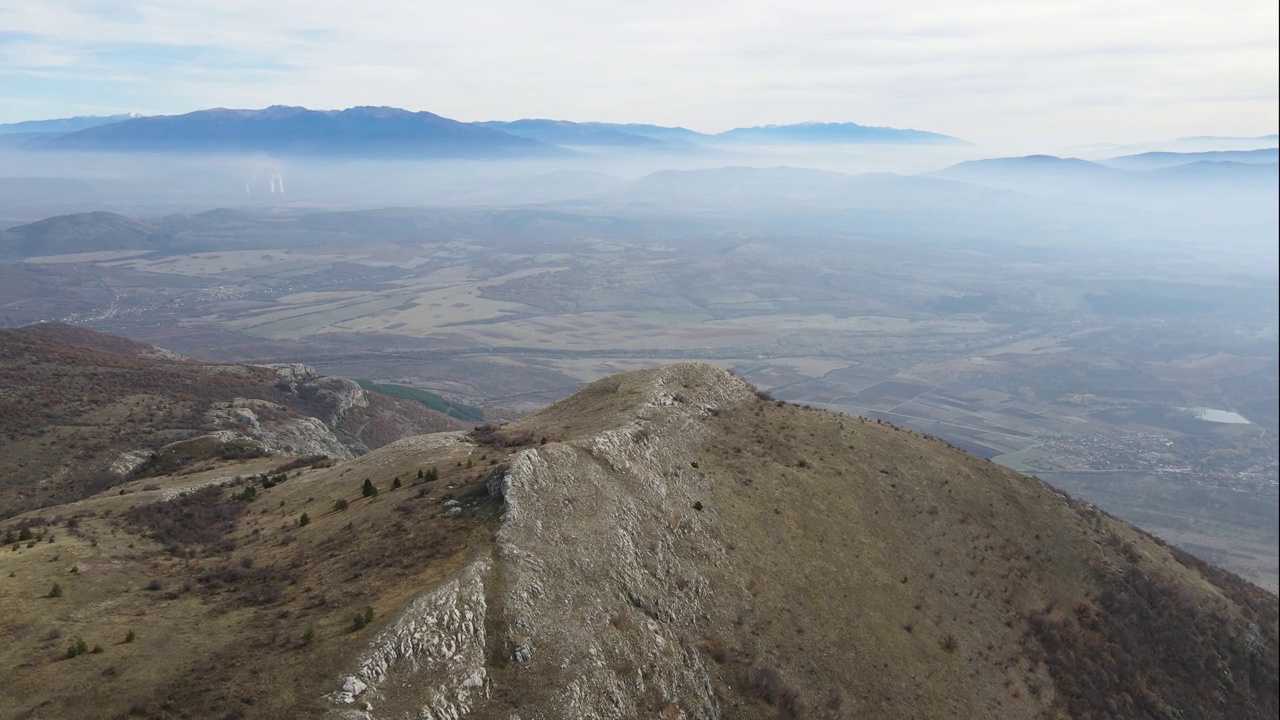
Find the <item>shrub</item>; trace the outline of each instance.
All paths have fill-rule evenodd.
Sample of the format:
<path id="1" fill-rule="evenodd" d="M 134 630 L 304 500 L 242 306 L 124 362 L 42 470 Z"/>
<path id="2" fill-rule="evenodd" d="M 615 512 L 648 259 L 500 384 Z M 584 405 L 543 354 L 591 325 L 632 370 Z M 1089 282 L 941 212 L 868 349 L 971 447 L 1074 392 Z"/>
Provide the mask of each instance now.
<path id="1" fill-rule="evenodd" d="M 217 550 L 224 550 L 229 543 L 223 537 L 233 530 L 238 519 L 247 509 L 244 503 L 228 502 L 220 487 L 209 486 L 170 502 L 151 503 L 134 507 L 125 515 L 132 524 L 145 526 L 151 531 L 150 536 L 164 545 L 172 553 L 177 554 L 187 546 L 196 545 L 216 546 Z"/>
<path id="2" fill-rule="evenodd" d="M 137 636 L 135 631 L 131 629 L 125 634 L 124 643 L 131 643 L 135 641 Z"/>
<path id="3" fill-rule="evenodd" d="M 958 647 L 958 642 L 953 634 L 947 634 L 940 642 L 940 647 L 945 651 L 949 653 L 954 653 Z"/>
<path id="4" fill-rule="evenodd" d="M 797 717 L 801 710 L 801 706 L 798 693 L 784 682 L 779 672 L 771 665 L 758 663 L 750 668 L 748 672 L 748 683 L 752 691 L 766 702 L 779 708 L 781 717 Z"/>
<path id="5" fill-rule="evenodd" d="M 432 466 L 427 469 L 423 477 L 424 480 L 428 482 L 433 482 L 439 479 L 439 472 L 436 466 Z"/>
<path id="6" fill-rule="evenodd" d="M 717 638 L 708 638 L 704 644 L 704 648 L 708 654 L 716 663 L 721 664 L 725 663 L 728 659 L 729 655 L 728 649 L 722 641 Z"/>
<path id="7" fill-rule="evenodd" d="M 335 512 L 341 512 L 347 510 L 348 506 L 348 501 L 345 499 L 338 499 L 334 504 L 333 508 Z"/>
<path id="8" fill-rule="evenodd" d="M 298 523 L 299 527 L 308 525 L 310 521 L 308 514 L 304 512 L 299 516 Z"/>
<path id="9" fill-rule="evenodd" d="M 83 639 L 77 639 L 74 643 L 69 646 L 67 653 L 67 658 L 74 658 L 89 651 L 87 644 Z"/>
<path id="10" fill-rule="evenodd" d="M 309 645 L 314 641 L 316 634 L 314 627 L 308 627 L 301 637 L 301 644 L 304 646 Z"/>
<path id="11" fill-rule="evenodd" d="M 362 486 L 362 495 L 367 498 L 376 496 L 378 492 L 377 488 L 375 487 L 370 479 L 366 478 Z"/>
<path id="12" fill-rule="evenodd" d="M 101 645 L 95 645 L 90 652 L 93 654 L 99 654 L 105 651 L 104 650 Z"/>
<path id="13" fill-rule="evenodd" d="M 363 612 L 355 615 L 350 630 L 353 632 L 360 630 L 372 622 L 374 615 L 373 610 L 371 606 L 367 606 Z"/>
<path id="14" fill-rule="evenodd" d="M 57 583 L 53 583 L 47 597 L 54 598 L 62 597 L 63 593 L 61 586 Z"/>
<path id="15" fill-rule="evenodd" d="M 502 429 L 492 424 L 485 424 L 473 429 L 470 434 L 474 441 L 479 444 L 502 448 L 513 447 L 533 444 L 534 438 L 530 431 L 522 431 L 513 433 Z"/>
<path id="16" fill-rule="evenodd" d="M 400 478 L 398 476 L 393 479 L 392 485 L 392 489 L 399 489 L 402 485 Z"/>

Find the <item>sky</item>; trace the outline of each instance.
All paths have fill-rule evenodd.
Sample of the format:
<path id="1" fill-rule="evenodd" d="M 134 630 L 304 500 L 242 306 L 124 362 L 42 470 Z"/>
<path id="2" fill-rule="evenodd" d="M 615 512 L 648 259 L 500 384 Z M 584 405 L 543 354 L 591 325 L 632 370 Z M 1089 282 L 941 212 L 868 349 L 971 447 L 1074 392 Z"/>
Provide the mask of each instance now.
<path id="1" fill-rule="evenodd" d="M 1280 57 L 1276 0 L 1027 0 L 957 3 L 952 0 L 732 0 L 449 0 L 151 0 L 0 0 L 0 122 L 115 113 L 174 114 L 212 107 L 262 107 L 280 104 L 326 109 L 379 104 L 432 112 L 463 121 L 533 117 L 678 125 L 709 133 L 750 125 L 819 121 L 912 128 L 949 134 L 981 144 L 1031 150 L 1101 142 L 1139 142 L 1197 135 L 1253 136 L 1277 132 Z"/>

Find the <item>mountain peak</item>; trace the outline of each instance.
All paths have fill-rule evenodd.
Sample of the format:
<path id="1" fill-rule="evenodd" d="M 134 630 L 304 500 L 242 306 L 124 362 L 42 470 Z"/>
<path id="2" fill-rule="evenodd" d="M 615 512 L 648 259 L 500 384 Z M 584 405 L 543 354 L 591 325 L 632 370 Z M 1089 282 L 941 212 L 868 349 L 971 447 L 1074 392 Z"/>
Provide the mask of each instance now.
<path id="1" fill-rule="evenodd" d="M 800 717 L 1164 717 L 1170 708 L 1202 718 L 1272 717 L 1277 709 L 1278 647 L 1275 598 L 1029 478 L 896 426 L 777 402 L 726 370 L 704 363 L 679 363 L 607 377 L 517 423 L 407 438 L 344 462 L 271 464 L 241 459 L 121 484 L 72 505 L 47 507 L 15 518 L 0 530 L 39 532 L 41 540 L 0 555 L 14 571 L 4 612 L 14 630 L 0 650 L 14 707 L 57 715 L 122 714 L 147 702 L 193 716 L 223 715 L 229 701 L 246 717 Z M 51 607 L 65 636 L 103 644 L 105 658 L 69 656 L 48 643 Z M 144 612 L 148 621 L 136 638 L 125 633 Z M 105 662 L 117 669 L 110 683 L 100 681 Z"/>

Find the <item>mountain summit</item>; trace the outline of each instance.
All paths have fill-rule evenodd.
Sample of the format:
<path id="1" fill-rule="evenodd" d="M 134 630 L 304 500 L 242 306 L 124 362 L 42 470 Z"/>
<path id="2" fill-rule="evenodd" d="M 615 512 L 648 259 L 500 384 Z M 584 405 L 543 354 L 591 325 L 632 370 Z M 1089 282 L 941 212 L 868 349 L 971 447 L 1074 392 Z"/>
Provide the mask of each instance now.
<path id="1" fill-rule="evenodd" d="M 273 106 L 262 109 L 208 109 L 180 115 L 52 120 L 0 126 L 0 132 L 21 132 L 19 146 L 27 149 L 69 151 L 189 153 L 266 153 L 287 156 L 446 158 L 522 158 L 578 155 L 576 149 L 603 148 L 641 152 L 671 152 L 718 151 L 732 145 L 739 152 L 747 145 L 891 144 L 900 145 L 966 144 L 962 140 L 933 132 L 843 123 L 806 123 L 738 128 L 717 134 L 705 134 L 683 128 L 629 123 L 576 122 L 544 119 L 523 119 L 511 121 L 461 122 L 430 113 L 387 107 L 357 107 L 344 110 L 321 111 L 291 106 Z"/>
<path id="2" fill-rule="evenodd" d="M 176 116 L 141 117 L 81 130 L 41 142 L 41 148 L 67 150 L 159 152 L 261 152 L 302 155 L 442 157 L 505 157 L 554 155 L 562 151 L 532 139 L 520 137 L 478 125 L 459 122 L 427 112 L 414 112 L 388 107 L 358 107 L 336 111 L 318 111 L 300 107 L 274 106 L 259 110 L 213 108 Z"/>
<path id="3" fill-rule="evenodd" d="M 704 363 L 683 363 L 606 378 L 527 418 L 504 426 L 408 438 L 333 466 L 290 468 L 284 481 L 268 483 L 235 466 L 134 484 L 72 506 L 29 512 L 0 528 L 38 540 L 0 554 L 4 667 L 11 668 L 5 717 L 104 715 L 372 718 L 1066 718 L 1273 717 L 1277 708 L 1277 599 L 1040 483 L 901 428 L 777 402 L 732 374 Z"/>

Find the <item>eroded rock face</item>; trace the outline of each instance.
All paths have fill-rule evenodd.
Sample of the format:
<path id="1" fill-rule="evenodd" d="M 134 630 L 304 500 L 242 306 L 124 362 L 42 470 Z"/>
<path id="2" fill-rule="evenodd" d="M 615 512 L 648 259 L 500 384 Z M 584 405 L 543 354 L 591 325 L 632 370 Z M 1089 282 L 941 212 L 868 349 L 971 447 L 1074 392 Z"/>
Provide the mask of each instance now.
<path id="1" fill-rule="evenodd" d="M 107 472 L 117 477 L 126 477 L 148 460 L 152 453 L 150 450 L 131 450 L 120 454 L 107 468 Z"/>
<path id="2" fill-rule="evenodd" d="M 334 704 L 361 711 L 364 717 L 414 717 L 426 720 L 453 720 L 464 717 L 488 697 L 489 683 L 485 661 L 487 609 L 484 584 L 491 572 L 491 564 L 484 559 L 471 563 L 454 578 L 416 598 L 391 625 L 377 634 L 361 655 L 352 674 L 339 679 L 340 688 L 326 697 Z M 338 717 L 351 714 L 339 710 Z"/>
<path id="3" fill-rule="evenodd" d="M 263 400 L 236 398 L 231 402 L 211 408 L 206 416 L 219 426 L 233 430 L 260 443 L 267 452 L 290 455 L 324 455 L 339 459 L 348 459 L 354 456 L 351 450 L 339 440 L 330 427 L 315 417 L 297 416 L 278 404 Z"/>
<path id="4" fill-rule="evenodd" d="M 269 364 L 261 366 L 274 370 L 279 380 L 278 387 L 298 396 L 312 406 L 315 414 L 331 425 L 337 424 L 352 408 L 369 406 L 369 400 L 363 389 L 353 380 L 335 376 L 320 376 L 313 367 L 299 363 Z"/>
<path id="5" fill-rule="evenodd" d="M 369 406 L 369 400 L 363 389 L 351 379 L 333 376 L 324 376 L 295 383 L 294 391 L 312 407 L 316 414 L 332 426 L 337 423 L 353 408 Z"/>
<path id="6" fill-rule="evenodd" d="M 318 377 L 318 374 L 312 366 L 300 363 L 277 363 L 275 364 L 266 364 L 261 366 L 275 371 L 278 378 L 284 382 L 297 382 Z"/>
<path id="7" fill-rule="evenodd" d="M 717 717 L 719 712 L 703 657 L 684 640 L 697 635 L 710 585 L 696 568 L 722 560 L 722 550 L 703 528 L 693 504 L 706 494 L 708 479 L 693 466 L 707 415 L 725 406 L 750 400 L 753 388 L 736 377 L 706 365 L 679 364 L 653 374 L 636 418 L 624 426 L 572 441 L 522 452 L 499 487 L 508 505 L 498 537 L 498 585 L 511 643 L 524 653 L 529 674 L 557 680 L 520 690 L 536 698 L 535 707 L 563 707 L 566 717 L 632 718 L 653 714 L 653 703 L 678 698 L 678 709 L 690 717 Z"/>
<path id="8" fill-rule="evenodd" d="M 679 364 L 650 375 L 644 387 L 619 387 L 615 392 L 641 393 L 640 413 L 619 427 L 562 443 L 552 443 L 519 453 L 507 472 L 490 480 L 490 492 L 506 500 L 493 562 L 474 562 L 456 578 L 424 594 L 371 643 L 351 675 L 339 679 L 329 699 L 345 709 L 365 702 L 367 718 L 405 717 L 405 703 L 416 697 L 421 718 L 500 717 L 512 720 L 552 717 L 627 719 L 652 715 L 655 703 L 673 705 L 680 717 L 718 718 L 720 712 L 704 658 L 687 640 L 697 636 L 707 609 L 709 582 L 696 568 L 721 561 L 724 552 L 703 528 L 694 506 L 710 482 L 694 465 L 706 417 L 723 407 L 752 399 L 752 387 L 730 374 L 702 364 Z M 503 680 L 527 710 L 484 712 L 491 676 L 485 657 L 507 656 Z M 485 635 L 486 614 L 500 635 Z"/>

